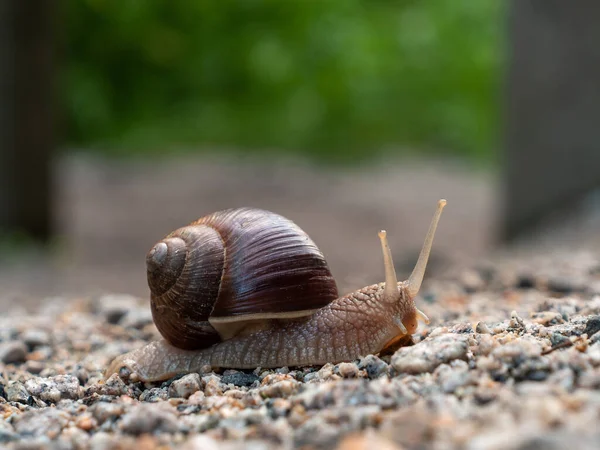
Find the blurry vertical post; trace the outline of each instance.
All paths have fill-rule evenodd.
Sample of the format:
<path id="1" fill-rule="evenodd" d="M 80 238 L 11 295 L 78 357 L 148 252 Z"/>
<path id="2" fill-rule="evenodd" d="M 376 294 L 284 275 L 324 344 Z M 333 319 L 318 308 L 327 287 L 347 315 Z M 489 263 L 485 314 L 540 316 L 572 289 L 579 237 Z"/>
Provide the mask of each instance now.
<path id="1" fill-rule="evenodd" d="M 54 134 L 54 48 L 58 2 L 50 0 L 27 1 L 17 0 L 3 0 L 0 4 L 0 233 L 16 234 L 43 241 L 50 237 L 51 227 L 51 156 L 55 145 Z"/>
<path id="2" fill-rule="evenodd" d="M 511 5 L 509 31 L 508 92 L 506 109 L 505 176 L 506 212 L 504 226 L 504 238 L 508 240 L 522 236 L 558 213 L 570 217 L 577 206 L 600 187 L 600 17 L 600 2 L 589 0 L 566 2 L 559 0 L 512 0 Z"/>

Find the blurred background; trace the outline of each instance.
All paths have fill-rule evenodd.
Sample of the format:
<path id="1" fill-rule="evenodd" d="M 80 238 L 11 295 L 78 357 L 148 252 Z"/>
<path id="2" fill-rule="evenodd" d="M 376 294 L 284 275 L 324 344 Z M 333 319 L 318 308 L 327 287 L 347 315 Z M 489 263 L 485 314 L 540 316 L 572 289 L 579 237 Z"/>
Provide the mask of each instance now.
<path id="1" fill-rule="evenodd" d="M 121 292 L 147 296 L 144 255 L 166 233 L 212 211 L 246 205 L 274 210 L 297 222 L 322 248 L 343 291 L 382 280 L 383 274 L 377 230 L 387 228 L 400 276 L 411 271 L 438 198 L 449 199 L 436 241 L 430 274 L 450 266 L 470 264 L 511 248 L 600 248 L 598 229 L 600 222 L 600 46 L 600 3 L 583 0 L 576 6 L 556 0 L 471 1 L 353 0 L 243 0 L 213 1 L 115 0 L 31 1 L 5 0 L 0 7 L 0 305 L 31 305 L 46 296 L 84 296 L 101 292 Z"/>

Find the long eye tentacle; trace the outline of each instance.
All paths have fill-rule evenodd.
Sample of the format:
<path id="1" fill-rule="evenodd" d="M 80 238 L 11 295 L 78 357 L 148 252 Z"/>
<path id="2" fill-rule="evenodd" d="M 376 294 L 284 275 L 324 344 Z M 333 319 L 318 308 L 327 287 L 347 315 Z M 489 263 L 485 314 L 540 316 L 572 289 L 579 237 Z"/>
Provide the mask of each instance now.
<path id="1" fill-rule="evenodd" d="M 443 199 L 438 201 L 437 208 L 432 220 L 416 265 L 407 282 L 407 292 L 412 299 L 418 294 L 424 275 L 434 238 L 437 226 L 443 209 L 447 202 Z"/>

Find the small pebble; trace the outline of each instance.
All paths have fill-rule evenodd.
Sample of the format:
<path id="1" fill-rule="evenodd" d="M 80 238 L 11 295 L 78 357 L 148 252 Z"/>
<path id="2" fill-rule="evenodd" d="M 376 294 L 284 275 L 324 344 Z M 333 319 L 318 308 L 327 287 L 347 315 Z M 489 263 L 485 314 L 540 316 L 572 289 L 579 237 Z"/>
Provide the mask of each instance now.
<path id="1" fill-rule="evenodd" d="M 198 391 L 194 393 L 188 398 L 188 404 L 193 405 L 199 405 L 203 404 L 205 396 L 204 392 L 202 391 Z"/>
<path id="2" fill-rule="evenodd" d="M 61 444 L 66 447 L 70 445 L 71 447 L 76 449 L 84 447 L 88 443 L 91 435 L 87 434 L 93 430 L 85 430 L 76 426 L 76 424 L 70 424 L 64 428 L 58 440 Z"/>
<path id="3" fill-rule="evenodd" d="M 119 423 L 119 427 L 123 432 L 135 435 L 147 433 L 172 433 L 178 430 L 179 427 L 175 413 L 172 407 L 166 402 L 158 404 L 148 404 L 144 403 L 137 405 L 124 415 L 122 417 Z"/>
<path id="4" fill-rule="evenodd" d="M 16 402 L 20 403 L 27 404 L 30 397 L 30 394 L 22 383 L 14 381 L 8 384 L 5 389 L 5 393 L 6 399 L 10 402 Z"/>
<path id="5" fill-rule="evenodd" d="M 446 334 L 433 338 L 429 337 L 415 346 L 400 348 L 392 357 L 391 364 L 398 373 L 406 373 L 415 374 L 419 373 L 430 372 L 441 364 L 450 362 L 457 359 L 466 360 L 469 348 L 468 343 L 468 338 L 462 335 L 450 334 Z"/>
<path id="6" fill-rule="evenodd" d="M 478 322 L 475 329 L 475 332 L 481 334 L 491 334 L 491 331 L 485 322 Z"/>
<path id="7" fill-rule="evenodd" d="M 10 341 L 6 342 L 0 342 L 0 362 L 7 364 L 21 363 L 25 361 L 27 353 L 27 347 L 23 342 L 19 341 Z"/>
<path id="8" fill-rule="evenodd" d="M 486 356 L 490 354 L 494 348 L 498 345 L 498 341 L 488 334 L 479 334 L 475 336 L 475 345 L 470 347 L 472 352 L 475 356 Z"/>
<path id="9" fill-rule="evenodd" d="M 536 358 L 540 357 L 542 350 L 542 344 L 536 340 L 529 337 L 517 339 L 497 347 L 492 351 L 492 356 L 504 362 L 512 365 Z"/>
<path id="10" fill-rule="evenodd" d="M 311 372 L 305 375 L 304 374 L 303 381 L 304 383 L 308 383 L 314 380 L 319 380 L 320 378 L 319 373 L 317 372 Z"/>
<path id="11" fill-rule="evenodd" d="M 131 392 L 128 388 L 118 375 L 113 374 L 101 385 L 96 385 L 95 387 L 99 394 L 112 396 L 116 396 L 125 395 Z"/>
<path id="12" fill-rule="evenodd" d="M 28 360 L 33 361 L 46 361 L 50 359 L 53 355 L 54 351 L 51 346 L 39 346 L 33 351 L 28 355 Z"/>
<path id="13" fill-rule="evenodd" d="M 19 438 L 18 434 L 14 430 L 11 424 L 4 420 L 0 420 L 0 444 L 3 444 L 18 440 Z"/>
<path id="14" fill-rule="evenodd" d="M 586 325 L 584 332 L 589 337 L 590 337 L 600 331 L 600 316 L 592 316 L 587 320 Z"/>
<path id="15" fill-rule="evenodd" d="M 90 409 L 91 413 L 98 423 L 101 424 L 111 419 L 115 419 L 121 416 L 124 412 L 124 405 L 106 402 L 96 402 Z"/>
<path id="16" fill-rule="evenodd" d="M 300 382 L 292 379 L 290 380 L 283 380 L 269 385 L 261 388 L 260 392 L 262 396 L 267 398 L 282 397 L 287 397 L 298 391 Z"/>
<path id="17" fill-rule="evenodd" d="M 101 431 L 93 434 L 89 442 L 91 450 L 100 450 L 119 449 L 124 448 L 124 437 L 121 435 L 110 434 L 107 432 Z"/>
<path id="18" fill-rule="evenodd" d="M 555 332 L 550 335 L 550 340 L 553 347 L 555 347 L 566 343 L 569 339 L 568 337 L 564 336 L 557 332 Z"/>
<path id="19" fill-rule="evenodd" d="M 77 367 L 74 371 L 73 374 L 78 380 L 81 385 L 85 385 L 87 382 L 89 378 L 89 373 L 85 368 L 81 367 Z"/>
<path id="20" fill-rule="evenodd" d="M 207 396 L 214 396 L 223 394 L 220 384 L 221 384 L 219 378 L 212 376 L 204 377 L 203 376 L 202 380 L 205 386 L 204 389 L 204 394 Z"/>
<path id="21" fill-rule="evenodd" d="M 523 319 L 518 315 L 516 311 L 513 310 L 511 313 L 511 318 L 509 324 L 509 328 L 518 329 L 524 329 L 525 325 Z"/>
<path id="22" fill-rule="evenodd" d="M 358 368 L 356 364 L 343 362 L 338 365 L 338 373 L 344 378 L 353 378 L 357 377 L 358 373 Z"/>
<path id="23" fill-rule="evenodd" d="M 77 427 L 85 431 L 89 431 L 95 429 L 97 426 L 96 420 L 88 414 L 84 414 L 79 416 L 76 421 L 75 424 Z"/>
<path id="24" fill-rule="evenodd" d="M 149 388 L 151 389 L 144 390 L 138 399 L 143 402 L 148 402 L 150 403 L 164 401 L 168 400 L 169 396 L 167 389 L 163 388 Z"/>
<path id="25" fill-rule="evenodd" d="M 40 361 L 29 360 L 25 362 L 24 366 L 24 370 L 25 370 L 32 374 L 37 375 L 39 374 L 45 369 L 46 365 L 44 362 Z"/>
<path id="26" fill-rule="evenodd" d="M 471 381 L 469 374 L 469 366 L 465 361 L 459 360 L 455 360 L 450 364 L 443 364 L 437 367 L 434 374 L 437 378 L 443 391 L 447 393 L 455 392 L 457 389 L 467 384 Z"/>
<path id="27" fill-rule="evenodd" d="M 29 380 L 24 385 L 30 393 L 44 401 L 56 403 L 62 399 L 80 399 L 83 395 L 83 389 L 80 385 L 78 379 L 72 375 L 59 375 L 49 378 L 44 378 L 36 377 Z"/>
<path id="28" fill-rule="evenodd" d="M 255 382 L 259 380 L 258 376 L 252 373 L 248 373 L 235 371 L 231 371 L 233 372 L 225 373 L 221 379 L 222 384 L 232 384 L 236 386 L 243 386 L 247 387 L 252 386 Z"/>
<path id="29" fill-rule="evenodd" d="M 319 370 L 316 374 L 317 379 L 321 380 L 322 381 L 339 379 L 339 376 L 334 373 L 335 371 L 335 367 L 332 363 L 327 363 L 320 369 Z"/>
<path id="30" fill-rule="evenodd" d="M 536 323 L 538 323 L 545 326 L 549 326 L 559 324 L 565 322 L 561 314 L 557 312 L 553 311 L 543 311 L 541 312 L 537 312 L 533 314 L 531 320 Z"/>
<path id="31" fill-rule="evenodd" d="M 194 393 L 200 389 L 201 385 L 201 380 L 199 374 L 193 373 L 184 376 L 181 378 L 172 382 L 169 388 L 169 397 L 173 397 L 188 398 Z"/>
<path id="32" fill-rule="evenodd" d="M 50 344 L 50 337 L 49 333 L 43 330 L 35 329 L 31 329 L 26 331 L 21 335 L 21 339 L 30 350 L 32 350 L 40 346 L 46 346 Z"/>
<path id="33" fill-rule="evenodd" d="M 46 437 L 52 440 L 58 437 L 65 426 L 69 423 L 70 417 L 66 412 L 58 410 L 54 408 L 46 408 L 39 411 L 34 410 L 26 412 L 22 415 L 16 418 L 14 426 L 17 433 L 26 438 L 35 437 Z"/>
<path id="34" fill-rule="evenodd" d="M 358 364 L 359 369 L 365 369 L 368 377 L 371 379 L 375 379 L 379 377 L 388 373 L 389 368 L 387 363 L 378 357 L 374 355 L 368 355 L 360 360 L 359 365 Z"/>

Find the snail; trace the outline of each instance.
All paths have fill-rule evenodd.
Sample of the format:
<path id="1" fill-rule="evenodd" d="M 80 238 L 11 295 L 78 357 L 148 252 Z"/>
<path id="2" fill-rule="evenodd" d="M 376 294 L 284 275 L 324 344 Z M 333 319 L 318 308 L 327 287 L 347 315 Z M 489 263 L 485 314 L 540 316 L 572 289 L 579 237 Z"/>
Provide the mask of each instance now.
<path id="1" fill-rule="evenodd" d="M 427 316 L 416 307 L 413 299 L 420 289 L 437 225 L 446 201 L 440 199 L 415 267 L 407 281 L 398 283 L 385 231 L 379 231 L 386 280 L 339 297 L 335 281 L 321 252 L 307 234 L 291 221 L 272 212 L 248 208 L 234 209 L 213 213 L 171 233 L 153 247 L 146 256 L 148 284 L 151 291 L 151 310 L 156 327 L 164 338 L 118 357 L 110 364 L 104 376 L 126 374 L 142 381 L 160 381 L 181 373 L 198 372 L 204 367 L 241 369 L 308 366 L 351 361 L 369 354 L 387 354 L 410 342 L 420 320 L 429 323 Z"/>

